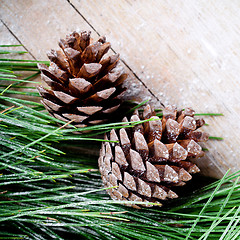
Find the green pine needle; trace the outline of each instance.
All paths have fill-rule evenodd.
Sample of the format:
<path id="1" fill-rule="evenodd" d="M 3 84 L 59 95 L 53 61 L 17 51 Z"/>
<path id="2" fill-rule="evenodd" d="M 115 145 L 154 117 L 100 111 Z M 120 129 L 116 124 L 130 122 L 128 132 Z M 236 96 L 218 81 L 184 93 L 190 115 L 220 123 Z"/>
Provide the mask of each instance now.
<path id="1" fill-rule="evenodd" d="M 209 139 L 216 140 L 224 140 L 224 138 L 220 137 L 213 136 L 209 136 Z"/>
<path id="2" fill-rule="evenodd" d="M 19 47 L 23 45 L 18 44 L 20 45 L 13 45 L 9 44 L 7 45 L 0 45 L 0 47 Z"/>
<path id="3" fill-rule="evenodd" d="M 139 108 L 151 100 L 149 99 L 147 100 L 146 100 L 142 102 L 128 111 L 126 114 L 127 115 L 130 113 L 134 112 L 135 110 Z"/>
<path id="4" fill-rule="evenodd" d="M 5 54 L 16 53 L 14 54 L 18 53 L 16 54 L 21 54 L 28 53 L 26 51 L 22 51 L 8 50 L 1 50 L 0 48 L 0 54 Z"/>
<path id="5" fill-rule="evenodd" d="M 196 113 L 195 116 L 225 116 L 221 113 Z"/>

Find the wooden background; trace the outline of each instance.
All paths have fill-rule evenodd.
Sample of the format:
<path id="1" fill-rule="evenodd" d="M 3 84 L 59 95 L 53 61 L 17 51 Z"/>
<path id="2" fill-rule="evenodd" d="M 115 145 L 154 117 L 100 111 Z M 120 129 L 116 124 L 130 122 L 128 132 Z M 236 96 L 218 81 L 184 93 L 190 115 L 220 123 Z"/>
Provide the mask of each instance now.
<path id="1" fill-rule="evenodd" d="M 92 1 L 82 0 L 0 0 L 0 44 L 11 44 L 21 43 L 28 52 L 24 57 L 47 61 L 46 51 L 52 48 L 56 49 L 58 40 L 74 30 L 92 30 L 92 36 L 105 35 L 112 45 L 112 50 L 121 54 L 122 64 L 130 75 L 128 97 L 135 95 L 139 101 L 151 98 L 153 103 L 159 105 L 159 100 L 165 104 L 176 104 L 180 109 L 190 105 L 198 112 L 218 112 L 223 113 L 224 117 L 207 117 L 206 122 L 211 125 L 205 128 L 211 135 L 224 137 L 224 141 L 210 141 L 205 145 L 209 150 L 204 158 L 199 161 L 205 175 L 216 177 L 221 177 L 230 167 L 232 171 L 240 170 L 240 106 L 239 102 L 240 90 L 240 21 L 240 1 L 188 0 L 163 1 L 145 0 Z"/>

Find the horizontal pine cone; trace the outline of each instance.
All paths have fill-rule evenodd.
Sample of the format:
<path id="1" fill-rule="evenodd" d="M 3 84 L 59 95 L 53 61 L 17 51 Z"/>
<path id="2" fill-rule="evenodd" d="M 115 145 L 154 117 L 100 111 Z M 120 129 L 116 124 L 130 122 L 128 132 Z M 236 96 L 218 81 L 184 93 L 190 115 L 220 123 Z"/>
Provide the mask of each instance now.
<path id="1" fill-rule="evenodd" d="M 77 127 L 84 127 L 102 123 L 110 119 L 113 112 L 117 110 L 122 102 L 121 97 L 126 89 L 122 85 L 127 76 L 118 65 L 119 59 L 119 54 L 115 54 L 107 57 L 102 57 L 107 53 L 110 48 L 110 43 L 106 41 L 106 37 L 100 37 L 97 41 L 93 42 L 88 31 L 83 31 L 79 33 L 75 32 L 66 36 L 66 39 L 61 39 L 59 43 L 61 50 L 52 50 L 47 54 L 50 61 L 50 67 L 43 64 L 38 64 L 38 67 L 41 71 L 41 77 L 46 82 L 50 89 L 43 88 L 42 86 L 38 87 L 39 92 L 43 98 L 42 102 L 51 115 L 66 122 L 73 120 L 73 124 Z"/>
<path id="2" fill-rule="evenodd" d="M 100 151 L 100 156 L 98 162 L 103 182 L 106 187 L 118 186 L 119 187 L 107 190 L 113 200 L 118 200 L 148 202 L 153 202 L 160 203 L 164 200 L 177 198 L 178 196 L 172 189 L 173 187 L 182 186 L 192 179 L 192 175 L 200 171 L 200 170 L 195 164 L 191 162 L 191 159 L 200 157 L 204 154 L 201 147 L 198 142 L 208 141 L 208 134 L 198 129 L 205 123 L 203 119 L 194 119 L 194 112 L 190 107 L 178 112 L 175 107 L 169 106 L 164 109 L 162 120 L 158 117 L 148 104 L 142 111 L 135 111 L 129 121 L 137 121 L 151 118 L 151 120 L 130 128 L 122 128 L 119 130 L 111 130 L 111 132 L 105 135 L 105 140 L 119 141 L 115 143 L 109 142 L 104 142 Z M 128 122 L 128 118 L 124 117 L 123 122 Z M 138 206 L 134 204 L 127 204 L 137 208 Z"/>

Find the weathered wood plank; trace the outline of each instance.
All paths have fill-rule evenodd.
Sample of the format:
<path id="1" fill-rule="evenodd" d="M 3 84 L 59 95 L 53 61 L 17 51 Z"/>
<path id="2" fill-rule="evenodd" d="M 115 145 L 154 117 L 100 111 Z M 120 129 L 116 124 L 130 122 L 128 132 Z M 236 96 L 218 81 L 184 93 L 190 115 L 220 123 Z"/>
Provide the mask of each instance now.
<path id="1" fill-rule="evenodd" d="M 65 37 L 65 35 L 73 31 L 87 30 L 91 30 L 93 39 L 98 37 L 98 35 L 89 25 L 74 9 L 67 1 L 62 1 L 60 5 L 58 1 L 49 1 L 45 0 L 40 2 L 30 2 L 26 0 L 21 2 L 11 1 L 6 1 L 2 0 L 1 3 L 0 13 L 2 17 L 2 20 L 21 41 L 35 58 L 39 60 L 48 60 L 46 54 L 47 50 L 58 48 L 58 43 L 59 39 Z M 127 93 L 126 99 L 132 99 L 134 95 L 134 100 L 141 102 L 142 100 L 151 99 L 152 103 L 159 105 L 156 100 L 148 90 L 141 82 L 137 80 L 132 71 L 125 67 L 126 70 L 130 76 L 126 84 L 130 88 Z"/>
<path id="2" fill-rule="evenodd" d="M 225 117 L 213 118 L 207 118 L 207 122 L 211 125 L 207 129 L 212 135 L 225 137 L 223 142 L 210 141 L 207 145 L 209 152 L 202 162 L 205 174 L 218 177 L 230 167 L 237 171 L 240 167 L 239 153 L 240 135 L 238 98 L 240 87 L 237 71 L 240 60 L 240 55 L 235 49 L 239 48 L 239 3 L 225 1 L 219 4 L 214 1 L 203 1 L 199 2 L 183 1 L 164 2 L 160 1 L 82 1 L 73 0 L 69 3 L 65 1 L 45 1 L 35 2 L 23 1 L 19 2 L 2 0 L 0 12 L 3 20 L 37 59 L 46 59 L 45 52 L 51 48 L 56 48 L 56 41 L 61 37 L 74 30 L 84 29 L 93 31 L 93 36 L 97 35 L 91 27 L 91 25 L 101 34 L 106 34 L 111 43 L 114 50 L 121 53 L 121 57 L 127 64 L 158 98 L 165 102 L 174 103 L 180 107 L 191 106 L 198 111 L 212 111 L 224 113 Z M 151 96 L 148 91 L 141 93 L 142 85 L 131 75 L 133 83 L 131 91 L 143 98 Z"/>

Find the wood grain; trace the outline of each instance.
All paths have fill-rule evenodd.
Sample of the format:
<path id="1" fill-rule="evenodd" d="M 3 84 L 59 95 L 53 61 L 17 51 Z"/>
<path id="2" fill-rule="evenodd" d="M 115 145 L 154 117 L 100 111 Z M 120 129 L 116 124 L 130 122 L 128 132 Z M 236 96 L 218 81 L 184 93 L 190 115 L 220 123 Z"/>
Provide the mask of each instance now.
<path id="1" fill-rule="evenodd" d="M 165 103 L 175 104 L 180 108 L 190 106 L 200 112 L 222 112 L 225 117 L 207 117 L 206 121 L 211 125 L 205 128 L 211 135 L 224 137 L 224 142 L 210 141 L 205 145 L 209 150 L 205 157 L 201 161 L 201 166 L 205 175 L 220 177 L 229 167 L 234 171 L 240 169 L 240 161 L 238 157 L 240 153 L 240 126 L 239 122 L 240 114 L 239 98 L 240 88 L 238 73 L 240 60 L 240 54 L 238 50 L 240 46 L 240 25 L 239 21 L 240 11 L 239 1 L 230 1 L 225 0 L 220 3 L 212 0 L 208 1 L 124 1 L 89 1 L 83 0 L 59 1 L 55 0 L 49 1 L 28 1 L 0 0 L 0 12 L 2 20 L 6 25 L 36 59 L 46 60 L 45 52 L 52 48 L 56 48 L 58 39 L 71 31 L 84 29 L 92 31 L 94 37 L 105 34 L 112 45 L 112 50 L 120 53 L 126 69 L 132 76 L 127 85 L 131 85 L 130 94 L 138 96 L 137 100 L 156 97 Z M 142 84 L 147 85 L 148 91 Z"/>

